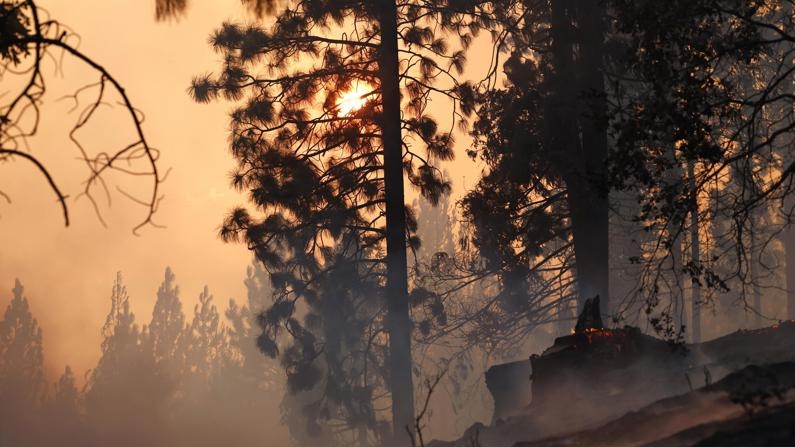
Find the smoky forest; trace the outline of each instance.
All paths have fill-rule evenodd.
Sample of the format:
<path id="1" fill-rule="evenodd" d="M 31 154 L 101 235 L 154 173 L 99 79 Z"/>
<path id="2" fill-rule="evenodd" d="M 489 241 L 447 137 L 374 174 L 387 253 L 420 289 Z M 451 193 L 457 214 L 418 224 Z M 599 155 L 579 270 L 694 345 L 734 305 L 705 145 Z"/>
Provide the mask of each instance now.
<path id="1" fill-rule="evenodd" d="M 788 0 L 0 0 L 0 447 L 236 447 L 730 447 L 795 446 L 795 4 Z"/>

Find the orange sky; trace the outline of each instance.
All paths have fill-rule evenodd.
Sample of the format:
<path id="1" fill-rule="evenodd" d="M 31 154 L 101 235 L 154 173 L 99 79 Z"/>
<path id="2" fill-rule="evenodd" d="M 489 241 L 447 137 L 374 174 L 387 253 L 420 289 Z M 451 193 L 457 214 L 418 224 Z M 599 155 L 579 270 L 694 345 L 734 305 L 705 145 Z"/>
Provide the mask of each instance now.
<path id="1" fill-rule="evenodd" d="M 124 86 L 131 100 L 147 117 L 143 128 L 151 144 L 162 150 L 160 168 L 173 168 L 162 188 L 165 198 L 155 219 L 166 229 L 145 228 L 137 238 L 130 230 L 146 215 L 141 207 L 116 194 L 112 206 L 102 212 L 109 226 L 103 227 L 86 200 L 74 200 L 86 175 L 66 134 L 78 115 L 70 112 L 71 102 L 55 100 L 96 79 L 95 74 L 67 56 L 62 67 L 63 76 L 56 76 L 52 62 L 47 66 L 48 86 L 39 137 L 31 141 L 31 151 L 48 164 L 57 182 L 70 196 L 71 227 L 65 228 L 53 194 L 36 171 L 21 161 L 0 165 L 0 188 L 12 198 L 13 204 L 0 203 L 0 308 L 4 309 L 10 298 L 14 279 L 19 277 L 44 332 L 45 354 L 50 372 L 60 372 L 68 362 L 81 375 L 95 364 L 99 351 L 99 332 L 109 306 L 109 295 L 116 270 L 123 273 L 138 323 L 147 323 L 165 266 L 174 269 L 188 319 L 201 288 L 207 284 L 222 310 L 230 297 L 245 300 L 243 281 L 250 254 L 243 246 L 224 244 L 215 236 L 226 210 L 245 201 L 228 187 L 228 173 L 234 165 L 227 149 L 228 104 L 197 105 L 186 94 L 192 76 L 217 69 L 220 58 L 208 47 L 208 35 L 225 19 L 243 19 L 239 0 L 193 1 L 187 17 L 178 22 L 154 23 L 154 1 L 126 0 L 41 0 L 39 4 L 81 36 L 80 49 L 108 69 Z M 129 140 L 130 123 L 119 106 L 107 109 L 80 137 L 95 151 L 110 150 Z M 459 191 L 464 175 L 472 185 L 477 170 L 459 148 L 457 161 L 447 166 Z M 485 71 L 486 52 L 479 57 L 469 56 L 473 66 Z"/>

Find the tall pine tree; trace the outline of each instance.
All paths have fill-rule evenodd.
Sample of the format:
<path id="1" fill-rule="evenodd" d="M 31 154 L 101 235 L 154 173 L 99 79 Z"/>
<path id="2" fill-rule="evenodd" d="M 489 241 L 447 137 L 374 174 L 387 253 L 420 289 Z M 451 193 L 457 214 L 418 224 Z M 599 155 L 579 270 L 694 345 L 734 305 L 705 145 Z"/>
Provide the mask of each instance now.
<path id="1" fill-rule="evenodd" d="M 398 438 L 414 426 L 411 344 L 411 320 L 409 314 L 406 247 L 415 225 L 405 206 L 404 179 L 434 203 L 451 188 L 434 163 L 452 158 L 452 134 L 443 131 L 425 111 L 431 91 L 443 92 L 455 101 L 471 98 L 470 90 L 458 84 L 455 73 L 462 70 L 465 49 L 473 38 L 470 30 L 483 26 L 482 15 L 471 14 L 482 2 L 413 1 L 409 2 L 379 1 L 332 2 L 319 0 L 296 3 L 275 14 L 271 28 L 225 24 L 213 37 L 212 44 L 225 58 L 219 75 L 196 78 L 192 91 L 199 102 L 222 98 L 245 101 L 232 115 L 232 150 L 240 165 L 233 178 L 236 187 L 250 192 L 257 214 L 241 208 L 231 213 L 222 230 L 223 239 L 245 241 L 272 273 L 275 287 L 281 292 L 273 306 L 281 318 L 265 321 L 263 347 L 273 354 L 277 336 L 283 332 L 299 338 L 306 358 L 316 357 L 315 335 L 295 317 L 295 301 L 302 298 L 312 307 L 318 296 L 311 286 L 321 276 L 333 275 L 339 267 L 353 261 L 358 275 L 368 276 L 384 287 L 385 327 L 389 335 L 388 388 L 392 395 L 393 434 Z M 463 50 L 451 51 L 448 38 L 455 35 Z M 471 103 L 457 102 L 456 114 L 470 111 Z M 274 2 L 256 2 L 261 8 Z"/>

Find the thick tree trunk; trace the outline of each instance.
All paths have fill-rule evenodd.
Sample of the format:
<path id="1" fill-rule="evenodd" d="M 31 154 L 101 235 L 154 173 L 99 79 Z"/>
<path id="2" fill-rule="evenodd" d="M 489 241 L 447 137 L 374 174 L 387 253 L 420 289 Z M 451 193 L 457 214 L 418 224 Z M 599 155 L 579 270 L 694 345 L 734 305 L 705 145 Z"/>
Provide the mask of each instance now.
<path id="1" fill-rule="evenodd" d="M 576 198 L 574 181 L 580 176 L 573 160 L 580 159 L 581 143 L 578 137 L 579 131 L 576 119 L 577 108 L 576 99 L 576 89 L 571 87 L 576 84 L 573 49 L 574 43 L 575 0 L 559 0 L 551 3 L 551 47 L 554 68 L 547 76 L 552 93 L 545 104 L 546 128 L 550 157 L 559 169 L 567 184 L 568 194 L 568 205 L 573 222 L 580 222 L 581 216 L 573 216 L 579 208 Z M 579 235 L 577 226 L 573 225 L 573 238 L 575 250 L 575 274 L 578 293 L 578 308 L 582 307 L 587 297 L 582 289 L 580 259 L 587 255 L 578 252 L 578 241 L 585 235 Z"/>
<path id="2" fill-rule="evenodd" d="M 569 186 L 569 197 L 581 302 L 598 294 L 601 298 L 601 310 L 604 316 L 609 314 L 609 252 L 609 220 L 606 177 L 607 146 L 606 119 L 607 108 L 603 73 L 605 26 L 606 11 L 603 2 L 588 0 L 579 0 L 577 4 L 577 21 L 579 29 L 579 51 L 575 53 L 575 73 L 579 74 L 578 91 L 578 112 L 581 136 L 581 152 L 572 161 L 581 160 L 578 172 Z"/>
<path id="3" fill-rule="evenodd" d="M 389 386 L 392 398 L 393 434 L 395 444 L 400 443 L 402 436 L 407 444 L 411 443 L 405 429 L 414 430 L 414 409 L 411 349 L 411 323 L 409 315 L 407 278 L 406 231 L 403 175 L 398 43 L 396 3 L 392 0 L 382 0 L 380 24 L 381 28 L 381 45 L 379 59 L 381 89 L 383 104 L 383 113 L 381 126 L 384 156 L 384 176 L 386 207 L 386 233 L 387 253 L 386 257 L 389 346 Z"/>
<path id="4" fill-rule="evenodd" d="M 602 303 L 601 310 L 607 316 L 609 309 L 608 201 L 605 186 L 605 164 L 607 156 L 607 141 L 604 123 L 606 107 L 603 72 L 604 6 L 591 1 L 569 0 L 557 0 L 551 3 L 551 34 L 554 71 L 548 74 L 553 93 L 546 107 L 547 127 L 551 156 L 558 166 L 566 183 L 576 266 L 579 307 L 583 306 L 586 299 L 599 295 Z"/>

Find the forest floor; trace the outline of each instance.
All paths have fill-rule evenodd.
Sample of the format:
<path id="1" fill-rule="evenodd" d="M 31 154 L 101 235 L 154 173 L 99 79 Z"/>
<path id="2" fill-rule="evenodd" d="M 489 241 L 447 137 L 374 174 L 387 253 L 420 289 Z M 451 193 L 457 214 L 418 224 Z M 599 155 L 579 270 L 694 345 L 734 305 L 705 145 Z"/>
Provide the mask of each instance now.
<path id="1" fill-rule="evenodd" d="M 628 447 L 632 446 L 655 447 L 687 447 L 691 446 L 716 447 L 795 446 L 795 362 L 786 362 L 767 366 L 750 366 L 729 375 L 715 384 L 681 395 L 661 400 L 598 427 L 562 436 L 529 442 L 518 442 L 515 447 Z"/>
<path id="2" fill-rule="evenodd" d="M 532 403 L 521 413 L 496 422 L 491 426 L 473 425 L 455 442 L 430 442 L 429 447 L 716 447 L 795 446 L 795 322 L 786 322 L 767 328 L 738 332 L 704 343 L 687 346 L 687 354 L 674 356 L 663 355 L 661 361 L 649 362 L 649 349 L 628 364 L 626 356 L 605 359 L 600 348 L 577 346 L 550 354 L 549 360 L 536 356 L 535 367 L 548 369 L 534 372 L 534 395 L 544 401 Z M 619 378 L 626 384 L 622 394 L 610 396 L 600 393 L 616 383 L 608 380 L 600 381 L 596 377 Z M 566 378 L 557 381 L 549 380 L 550 373 Z M 605 374 L 604 365 L 613 363 L 614 368 Z M 672 381 L 660 377 L 676 378 L 678 386 L 671 386 Z M 703 372 L 703 380 L 695 378 Z"/>

